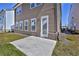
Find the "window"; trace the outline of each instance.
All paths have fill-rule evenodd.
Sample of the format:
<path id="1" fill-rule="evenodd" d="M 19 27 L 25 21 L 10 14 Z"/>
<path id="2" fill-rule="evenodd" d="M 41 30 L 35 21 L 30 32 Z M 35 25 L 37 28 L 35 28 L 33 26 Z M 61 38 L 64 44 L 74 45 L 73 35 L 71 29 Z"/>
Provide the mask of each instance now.
<path id="1" fill-rule="evenodd" d="M 23 21 L 20 21 L 20 30 L 23 30 Z"/>
<path id="2" fill-rule="evenodd" d="M 24 27 L 27 32 L 28 29 L 28 20 L 24 20 Z"/>
<path id="3" fill-rule="evenodd" d="M 74 19 L 74 17 L 71 18 Z"/>
<path id="4" fill-rule="evenodd" d="M 18 22 L 16 22 L 15 27 L 16 30 L 18 30 Z"/>
<path id="5" fill-rule="evenodd" d="M 31 8 L 34 8 L 35 7 L 35 3 L 31 3 Z"/>
<path id="6" fill-rule="evenodd" d="M 21 14 L 22 10 L 21 6 L 20 8 L 19 6 L 16 10 L 16 14 L 18 15 Z"/>
<path id="7" fill-rule="evenodd" d="M 30 6 L 30 8 L 35 8 L 41 5 L 41 3 L 31 3 Z"/>
<path id="8" fill-rule="evenodd" d="M 40 3 L 36 3 L 37 6 L 40 6 L 42 4 Z"/>
<path id="9" fill-rule="evenodd" d="M 32 18 L 34 19 L 31 19 L 31 31 L 34 32 L 36 31 L 36 18 Z"/>

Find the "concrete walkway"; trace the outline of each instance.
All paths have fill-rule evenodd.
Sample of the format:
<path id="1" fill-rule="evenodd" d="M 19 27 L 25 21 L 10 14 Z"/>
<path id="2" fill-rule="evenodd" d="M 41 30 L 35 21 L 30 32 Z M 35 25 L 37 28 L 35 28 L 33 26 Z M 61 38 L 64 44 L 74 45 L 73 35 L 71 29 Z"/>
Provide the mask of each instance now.
<path id="1" fill-rule="evenodd" d="M 33 36 L 28 36 L 30 37 L 27 37 L 23 39 L 17 40 L 9 43 L 11 43 L 12 44 L 26 55 L 31 56 L 51 56 L 52 53 L 56 44 L 56 41 L 54 40 L 47 39 Z"/>

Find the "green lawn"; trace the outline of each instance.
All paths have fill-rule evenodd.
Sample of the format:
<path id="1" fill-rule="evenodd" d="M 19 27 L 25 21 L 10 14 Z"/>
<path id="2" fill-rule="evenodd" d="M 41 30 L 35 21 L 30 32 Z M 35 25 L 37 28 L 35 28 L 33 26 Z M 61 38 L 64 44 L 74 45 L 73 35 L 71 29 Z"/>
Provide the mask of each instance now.
<path id="1" fill-rule="evenodd" d="M 12 41 L 20 39 L 25 37 L 26 36 L 17 35 L 19 34 L 7 33 L 0 33 L 0 56 L 24 56 L 24 54 L 13 46 L 14 45 L 12 45 L 8 42 L 12 42 Z"/>
<path id="2" fill-rule="evenodd" d="M 69 44 L 64 44 L 64 42 L 62 40 L 58 42 L 57 42 L 56 46 L 52 55 L 57 56 L 79 56 L 79 35 L 68 35 L 64 38 L 67 38 L 69 42 Z"/>
<path id="3" fill-rule="evenodd" d="M 66 45 L 66 43 L 65 45 L 63 40 L 61 40 L 58 42 L 57 43 L 55 48 L 52 54 L 54 56 L 79 56 L 79 35 L 69 35 L 65 36 L 66 40 L 67 38 L 69 42 L 70 43 Z M 12 42 L 12 41 L 20 39 L 25 37 L 26 36 L 17 35 L 19 34 L 7 33 L 0 33 L 0 56 L 24 56 L 24 54 L 13 46 L 14 45 L 12 45 L 8 42 Z"/>

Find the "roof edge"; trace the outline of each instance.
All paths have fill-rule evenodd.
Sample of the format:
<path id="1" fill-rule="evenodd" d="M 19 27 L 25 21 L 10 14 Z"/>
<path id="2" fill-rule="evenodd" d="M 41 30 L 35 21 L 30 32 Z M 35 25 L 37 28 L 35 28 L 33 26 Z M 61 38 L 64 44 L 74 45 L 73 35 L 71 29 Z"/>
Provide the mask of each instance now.
<path id="1" fill-rule="evenodd" d="M 15 9 L 22 4 L 24 3 L 18 3 L 12 8 Z"/>

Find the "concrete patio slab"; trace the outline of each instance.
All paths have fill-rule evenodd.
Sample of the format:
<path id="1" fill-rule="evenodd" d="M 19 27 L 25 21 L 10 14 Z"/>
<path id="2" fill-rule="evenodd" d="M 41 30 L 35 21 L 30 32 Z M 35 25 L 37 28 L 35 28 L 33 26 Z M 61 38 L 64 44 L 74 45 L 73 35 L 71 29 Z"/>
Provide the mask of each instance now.
<path id="1" fill-rule="evenodd" d="M 47 39 L 33 36 L 28 36 L 30 37 L 27 37 L 23 39 L 18 40 L 11 42 L 9 42 L 15 46 L 15 47 L 21 51 L 26 55 L 31 56 L 51 56 L 52 53 L 56 44 L 56 41 L 54 40 Z"/>

